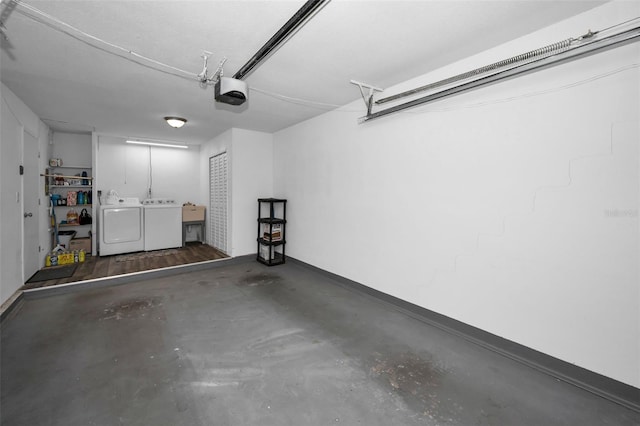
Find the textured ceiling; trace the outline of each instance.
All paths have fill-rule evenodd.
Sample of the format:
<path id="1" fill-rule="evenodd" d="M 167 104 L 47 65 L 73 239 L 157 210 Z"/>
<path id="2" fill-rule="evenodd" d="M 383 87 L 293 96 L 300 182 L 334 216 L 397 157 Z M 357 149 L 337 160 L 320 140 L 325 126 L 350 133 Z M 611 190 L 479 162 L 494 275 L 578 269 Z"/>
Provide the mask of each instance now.
<path id="1" fill-rule="evenodd" d="M 333 0 L 245 79 L 250 89 L 248 102 L 239 107 L 215 103 L 213 87 L 201 87 L 195 76 L 203 70 L 202 51 L 210 51 L 209 70 L 213 73 L 222 57 L 226 57 L 225 76 L 231 76 L 303 5 L 305 1 L 163 1 L 18 1 L 2 0 L 2 21 L 7 39 L 2 40 L 0 79 L 55 131 L 95 131 L 116 135 L 202 143 L 232 127 L 274 132 L 359 98 L 359 90 L 348 82 L 353 79 L 385 88 L 542 28 L 603 3 L 598 1 L 415 1 Z M 161 117 L 174 114 L 190 120 L 181 130 L 169 128 Z"/>

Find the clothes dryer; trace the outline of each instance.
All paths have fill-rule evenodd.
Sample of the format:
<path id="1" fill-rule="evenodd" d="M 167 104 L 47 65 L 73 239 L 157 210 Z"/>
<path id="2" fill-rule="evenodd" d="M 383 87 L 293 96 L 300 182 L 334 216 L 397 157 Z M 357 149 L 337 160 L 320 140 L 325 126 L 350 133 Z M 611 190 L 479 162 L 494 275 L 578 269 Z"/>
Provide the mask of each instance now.
<path id="1" fill-rule="evenodd" d="M 140 251 L 144 250 L 144 220 L 143 207 L 138 198 L 119 198 L 110 201 L 114 204 L 105 204 L 100 206 L 99 229 L 99 252 L 100 256 Z"/>

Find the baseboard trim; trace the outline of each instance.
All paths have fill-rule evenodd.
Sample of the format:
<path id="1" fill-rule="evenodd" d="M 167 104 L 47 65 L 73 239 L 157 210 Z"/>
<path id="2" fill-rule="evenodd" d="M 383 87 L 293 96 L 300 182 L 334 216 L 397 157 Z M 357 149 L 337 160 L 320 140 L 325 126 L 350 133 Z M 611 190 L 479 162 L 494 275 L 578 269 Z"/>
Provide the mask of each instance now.
<path id="1" fill-rule="evenodd" d="M 3 322 L 11 316 L 11 314 L 18 312 L 19 308 L 22 304 L 24 299 L 24 295 L 21 290 L 17 290 L 15 293 L 0 306 L 0 323 Z"/>
<path id="2" fill-rule="evenodd" d="M 331 279 L 338 286 L 364 295 L 386 304 L 418 320 L 464 339 L 501 355 L 544 373 L 637 412 L 640 412 L 640 389 L 567 362 L 475 327 L 374 289 L 349 279 L 288 256 L 290 263 L 312 270 Z"/>
<path id="3" fill-rule="evenodd" d="M 75 282 L 48 287 L 44 287 L 24 290 L 23 295 L 26 300 L 47 297 L 54 295 L 66 294 L 91 288 L 99 288 L 120 285 L 142 280 L 162 278 L 185 273 L 198 271 L 227 266 L 235 264 L 242 263 L 255 259 L 255 255 L 246 255 L 244 256 L 232 257 L 169 267 L 114 276 Z"/>

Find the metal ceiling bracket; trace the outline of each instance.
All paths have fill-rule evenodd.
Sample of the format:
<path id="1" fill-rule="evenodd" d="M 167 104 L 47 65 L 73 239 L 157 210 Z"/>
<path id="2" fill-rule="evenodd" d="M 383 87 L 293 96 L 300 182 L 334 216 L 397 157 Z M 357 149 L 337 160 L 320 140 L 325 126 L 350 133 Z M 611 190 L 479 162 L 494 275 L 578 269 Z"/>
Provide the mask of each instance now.
<path id="1" fill-rule="evenodd" d="M 361 95 L 367 109 L 367 117 L 371 114 L 374 101 L 373 102 L 374 92 L 383 92 L 383 89 L 372 86 L 365 83 L 359 82 L 354 80 L 350 80 L 350 83 L 357 85 L 359 87 Z M 368 89 L 368 95 L 365 95 L 364 88 Z"/>
<path id="2" fill-rule="evenodd" d="M 200 81 L 201 85 L 214 84 L 223 76 L 223 66 L 227 59 L 226 56 L 221 60 L 215 72 L 210 76 L 208 76 L 208 59 L 212 52 L 204 51 L 202 56 L 204 64 L 203 65 L 203 69 L 200 74 L 197 75 L 198 80 Z"/>
<path id="3" fill-rule="evenodd" d="M 5 41 L 9 41 L 7 34 L 7 29 L 5 25 L 14 9 L 16 8 L 17 4 L 16 0 L 11 0 L 6 2 L 2 1 L 3 8 L 0 12 L 0 35 Z"/>
<path id="4" fill-rule="evenodd" d="M 3 22 L 1 20 L 0 22 L 0 35 L 4 40 L 8 41 L 8 38 L 6 34 L 6 27 L 5 27 Z"/>
<path id="5" fill-rule="evenodd" d="M 204 50 L 203 55 L 200 56 L 203 58 L 204 65 L 203 63 L 203 69 L 199 75 L 197 76 L 199 80 L 203 84 L 207 82 L 208 78 L 207 73 L 208 75 L 208 67 L 207 67 L 209 55 L 212 53 Z"/>

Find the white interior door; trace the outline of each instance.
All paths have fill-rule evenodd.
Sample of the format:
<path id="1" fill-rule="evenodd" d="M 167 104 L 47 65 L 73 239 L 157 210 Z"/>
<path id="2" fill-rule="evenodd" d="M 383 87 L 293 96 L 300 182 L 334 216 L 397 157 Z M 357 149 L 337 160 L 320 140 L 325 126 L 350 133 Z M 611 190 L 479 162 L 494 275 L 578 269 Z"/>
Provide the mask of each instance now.
<path id="1" fill-rule="evenodd" d="M 39 186 L 40 181 L 39 176 L 38 143 L 37 139 L 25 131 L 23 131 L 22 164 L 24 166 L 22 207 L 24 223 L 23 230 L 23 280 L 27 280 L 40 268 L 39 232 L 40 216 L 39 195 L 40 191 Z"/>
<path id="2" fill-rule="evenodd" d="M 227 219 L 228 205 L 228 166 L 227 153 L 222 153 L 210 158 L 210 204 L 209 208 L 210 220 L 209 230 L 211 244 L 216 248 L 227 254 L 228 254 L 227 239 L 228 217 Z"/>

